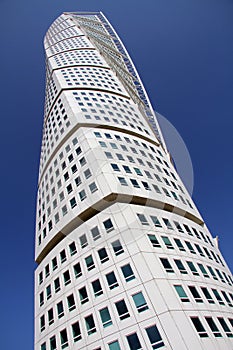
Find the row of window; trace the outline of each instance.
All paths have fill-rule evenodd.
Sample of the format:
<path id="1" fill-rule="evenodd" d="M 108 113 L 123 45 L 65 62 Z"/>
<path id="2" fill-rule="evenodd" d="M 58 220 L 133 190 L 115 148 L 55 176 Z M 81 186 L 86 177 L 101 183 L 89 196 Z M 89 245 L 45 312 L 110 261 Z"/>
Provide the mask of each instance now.
<path id="1" fill-rule="evenodd" d="M 231 293 L 225 293 L 227 292 L 221 290 L 221 292 L 214 288 L 213 287 L 211 292 L 207 287 L 199 287 L 202 292 L 202 293 L 210 305 L 211 304 L 215 304 L 215 301 L 213 297 L 213 294 L 219 304 L 224 306 L 226 302 L 230 307 L 233 307 L 233 294 Z M 182 285 L 175 285 L 174 287 L 179 297 L 182 302 L 190 302 L 190 300 L 185 289 Z M 190 291 L 192 296 L 197 303 L 202 303 L 204 302 L 203 297 L 202 297 L 198 288 L 194 286 L 188 286 L 189 291 Z"/>
<path id="2" fill-rule="evenodd" d="M 43 314 L 40 318 L 40 329 L 42 333 L 45 329 L 47 324 L 48 326 L 52 325 L 55 321 L 55 313 L 54 309 L 56 309 L 56 313 L 57 319 L 62 318 L 65 314 L 64 310 L 63 301 L 56 304 L 56 308 L 50 308 L 47 313 L 47 317 Z M 141 313 L 145 311 L 149 308 L 142 292 L 134 293 L 131 297 L 138 313 Z M 116 311 L 118 315 L 120 320 L 123 320 L 130 317 L 130 313 L 128 309 L 127 305 L 124 299 L 122 299 L 114 303 Z M 112 312 L 108 307 L 104 307 L 99 310 L 98 311 L 99 316 L 103 326 L 105 328 L 112 325 L 113 323 L 111 314 Z M 75 296 L 72 294 L 67 297 L 67 306 L 69 311 L 73 311 L 76 307 L 77 303 L 75 300 Z M 88 301 L 88 296 L 85 287 L 79 289 L 79 296 L 81 305 Z"/>
<path id="3" fill-rule="evenodd" d="M 205 243 L 209 244 L 213 247 L 215 246 L 214 245 L 212 241 L 212 236 L 211 238 L 208 234 L 204 234 L 202 231 L 198 231 L 197 229 L 186 224 L 175 221 L 172 222 L 166 218 L 162 218 L 162 220 L 159 220 L 157 216 L 147 216 L 143 214 L 138 213 L 137 215 L 142 225 L 155 227 L 159 229 L 163 227 L 164 227 L 170 231 L 175 230 L 183 234 L 184 233 L 188 234 L 188 235 L 204 241 Z M 219 261 L 221 261 L 220 257 L 218 256 Z"/>
<path id="4" fill-rule="evenodd" d="M 229 278 L 232 281 L 231 277 L 226 275 L 225 272 L 221 271 L 221 273 L 216 267 L 215 269 L 210 266 L 207 265 L 206 267 L 202 264 L 201 263 L 197 263 L 198 267 L 202 273 L 204 277 L 209 277 L 207 270 L 208 270 L 210 274 L 213 279 L 218 280 L 224 283 L 229 283 Z M 162 265 L 167 273 L 175 273 L 174 268 L 170 262 L 167 258 L 160 258 Z M 179 259 L 173 259 L 176 267 L 178 271 L 182 274 L 188 274 L 188 271 L 185 266 L 183 261 Z M 195 265 L 192 261 L 188 261 L 184 262 L 187 264 L 189 270 L 194 276 L 198 276 L 200 275 Z"/>
<path id="5" fill-rule="evenodd" d="M 105 282 L 107 285 L 109 290 L 113 290 L 119 286 L 119 278 L 116 277 L 116 272 L 111 271 L 106 274 L 102 277 L 105 277 Z M 121 265 L 120 269 L 126 283 L 136 278 L 130 264 L 126 264 L 122 266 Z M 96 297 L 103 294 L 103 289 L 102 284 L 99 279 L 97 279 L 93 281 L 92 280 L 91 285 L 89 290 L 92 290 L 93 297 Z M 90 292 L 87 291 L 87 287 L 83 286 L 79 291 L 80 303 L 83 304 L 89 301 L 89 296 Z M 76 279 L 82 276 L 82 269 L 79 262 L 73 266 L 73 272 Z M 71 283 L 71 279 L 70 270 L 66 270 L 63 274 L 63 283 L 64 287 Z M 89 271 L 95 268 L 94 262 L 91 255 L 85 258 L 86 267 L 88 271 Z M 59 276 L 53 281 L 53 287 L 54 293 L 58 293 L 61 289 L 61 285 Z M 46 299 L 49 300 L 52 296 L 52 286 L 50 283 L 45 289 Z M 40 306 L 44 305 L 44 292 L 42 291 L 39 295 Z"/>
<path id="6" fill-rule="evenodd" d="M 182 241 L 179 239 L 174 237 L 172 238 L 167 237 L 169 236 L 164 236 L 162 234 L 159 240 L 158 235 L 150 234 L 148 236 L 153 247 L 160 248 L 164 246 L 168 249 L 172 250 L 179 249 L 179 251 L 186 253 L 188 249 L 188 251 L 192 254 L 198 254 L 202 257 L 206 257 L 210 259 L 211 260 L 215 259 L 215 262 L 219 263 L 219 259 L 218 261 L 217 256 L 211 249 L 210 251 L 205 247 L 202 246 L 202 249 L 199 244 L 195 243 L 194 245 L 192 244 L 188 241 Z M 163 242 L 163 244 L 161 244 L 160 240 Z M 228 283 L 232 283 L 229 280 Z M 174 243 L 171 242 L 174 241 Z M 194 248 L 195 245 L 195 250 Z"/>
<path id="7" fill-rule="evenodd" d="M 113 251 L 114 251 L 115 255 L 119 255 L 120 253 L 124 251 L 122 246 L 119 240 L 117 240 L 111 243 Z M 107 219 L 103 221 L 103 226 L 107 234 L 108 233 L 115 229 L 114 228 L 112 221 L 110 218 Z M 91 234 L 94 241 L 98 240 L 101 236 L 100 230 L 99 230 L 98 226 L 94 226 L 91 230 Z M 88 243 L 86 234 L 82 234 L 79 238 L 80 249 L 84 249 L 87 245 L 88 247 Z M 77 253 L 77 247 L 75 242 L 74 241 L 69 244 L 69 253 L 71 257 Z M 61 250 L 59 254 L 60 258 L 60 264 L 64 263 L 67 259 L 67 252 L 65 248 Z M 58 259 L 59 258 L 55 257 L 52 260 L 52 269 L 55 270 L 58 266 Z M 45 267 L 45 277 L 48 277 L 50 274 L 50 264 L 48 263 Z M 98 250 L 99 257 L 103 256 L 105 251 L 107 256 L 106 248 L 102 248 Z M 43 272 L 42 270 L 39 274 L 39 283 L 40 285 L 43 281 Z"/>
<path id="8" fill-rule="evenodd" d="M 58 337 L 60 343 L 61 349 L 66 349 L 69 345 L 69 341 L 71 344 L 71 339 L 69 339 L 67 329 L 63 329 L 58 336 L 54 335 L 49 340 L 47 345 L 45 341 L 41 346 L 41 350 L 54 350 L 58 349 Z M 147 340 L 153 348 L 151 349 L 156 349 L 164 347 L 164 343 L 162 339 L 159 330 L 155 324 L 145 328 L 145 332 L 147 336 Z M 129 350 L 138 350 L 142 349 L 141 340 L 136 332 L 135 332 L 126 336 L 127 345 Z M 82 335 L 79 322 L 71 324 L 71 332 L 74 343 L 82 339 Z M 85 318 L 85 325 L 88 335 L 96 332 L 96 328 L 94 320 L 92 315 Z M 125 349 L 119 340 L 115 340 L 108 343 L 108 349 L 111 350 L 125 350 Z M 102 321 L 104 320 L 108 320 L 108 312 L 104 311 L 101 316 Z M 93 349 L 96 350 L 101 350 L 101 347 Z"/>
<path id="9" fill-rule="evenodd" d="M 228 325 L 228 322 L 222 317 L 217 317 L 216 320 L 209 316 L 207 316 L 202 319 L 206 321 L 203 322 L 197 317 L 191 317 L 191 320 L 197 332 L 201 338 L 207 337 L 209 336 L 207 332 L 205 327 L 203 325 L 204 322 L 208 325 L 208 327 L 212 332 L 212 334 L 216 337 L 222 337 L 222 333 L 220 331 L 224 332 L 227 337 L 232 338 L 233 336 L 232 332 L 229 326 L 229 324 L 233 327 L 233 319 L 228 319 L 229 323 Z M 221 326 L 221 331 L 219 329 Z"/>

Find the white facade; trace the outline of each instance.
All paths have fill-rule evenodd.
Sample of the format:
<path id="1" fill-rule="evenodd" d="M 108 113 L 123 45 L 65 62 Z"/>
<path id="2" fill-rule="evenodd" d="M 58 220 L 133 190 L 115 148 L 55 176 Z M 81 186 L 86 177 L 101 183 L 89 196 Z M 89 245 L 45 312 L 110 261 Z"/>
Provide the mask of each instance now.
<path id="1" fill-rule="evenodd" d="M 123 45 L 110 25 L 101 13 L 63 13 L 50 27 L 45 38 L 46 66 L 46 97 L 38 189 L 36 231 L 36 260 L 38 264 L 35 274 L 35 350 L 71 349 L 80 350 L 135 350 L 139 349 L 196 350 L 233 350 L 233 283 L 232 276 L 217 246 L 172 164 L 146 93 L 134 67 Z"/>

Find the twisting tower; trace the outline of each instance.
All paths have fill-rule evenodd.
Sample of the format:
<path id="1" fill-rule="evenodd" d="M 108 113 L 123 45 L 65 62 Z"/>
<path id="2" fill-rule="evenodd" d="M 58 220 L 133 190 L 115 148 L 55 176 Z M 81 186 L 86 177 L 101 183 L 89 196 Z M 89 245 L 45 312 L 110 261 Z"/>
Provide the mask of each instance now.
<path id="1" fill-rule="evenodd" d="M 143 86 L 132 62 L 119 38 L 102 13 L 64 13 L 52 24 L 45 37 L 46 67 L 46 94 L 38 189 L 36 229 L 36 260 L 38 264 L 35 275 L 35 350 L 71 349 L 110 350 L 164 349 L 171 350 L 232 350 L 233 324 L 232 308 L 233 304 L 232 276 L 213 238 L 171 163 L 160 129 Z"/>

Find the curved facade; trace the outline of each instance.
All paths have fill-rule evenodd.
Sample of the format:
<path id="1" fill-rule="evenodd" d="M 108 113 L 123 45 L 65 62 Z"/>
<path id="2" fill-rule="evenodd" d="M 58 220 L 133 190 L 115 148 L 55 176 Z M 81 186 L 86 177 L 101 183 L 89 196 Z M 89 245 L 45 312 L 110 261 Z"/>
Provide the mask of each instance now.
<path id="1" fill-rule="evenodd" d="M 50 26 L 44 41 L 46 56 L 46 93 L 37 203 L 36 236 L 36 260 L 38 264 L 35 274 L 35 350 L 71 349 L 108 350 L 165 349 L 174 350 L 232 350 L 233 332 L 233 283 L 232 276 L 218 248 L 217 241 L 213 239 L 172 164 L 156 119 L 143 86 L 132 62 L 119 38 L 102 13 L 64 13 Z"/>

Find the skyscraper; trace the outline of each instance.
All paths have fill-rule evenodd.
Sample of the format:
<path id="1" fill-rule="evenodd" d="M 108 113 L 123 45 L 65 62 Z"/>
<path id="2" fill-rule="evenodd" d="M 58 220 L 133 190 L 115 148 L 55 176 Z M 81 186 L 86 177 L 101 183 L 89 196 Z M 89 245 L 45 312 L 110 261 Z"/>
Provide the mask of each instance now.
<path id="1" fill-rule="evenodd" d="M 71 349 L 108 350 L 166 349 L 173 350 L 232 350 L 233 326 L 233 283 L 232 276 L 219 250 L 217 242 L 211 235 L 173 166 L 157 121 L 142 83 L 126 50 L 115 32 L 102 13 L 64 13 L 52 24 L 45 37 L 46 67 L 46 94 L 38 189 L 36 229 L 36 260 L 38 264 L 35 275 L 35 350 Z"/>

